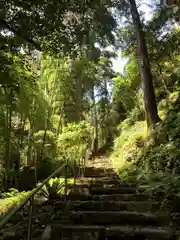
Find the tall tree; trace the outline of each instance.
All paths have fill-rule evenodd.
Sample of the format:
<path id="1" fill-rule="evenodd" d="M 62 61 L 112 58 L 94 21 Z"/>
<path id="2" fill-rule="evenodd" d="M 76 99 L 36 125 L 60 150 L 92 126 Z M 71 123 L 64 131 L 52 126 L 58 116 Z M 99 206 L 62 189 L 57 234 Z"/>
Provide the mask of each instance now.
<path id="1" fill-rule="evenodd" d="M 137 8 L 135 0 L 129 0 L 130 4 L 130 9 L 136 34 L 137 40 L 137 45 L 139 58 L 139 62 L 142 81 L 144 94 L 144 100 L 145 104 L 146 116 L 148 126 L 152 125 L 153 126 L 154 125 L 160 120 L 158 114 L 157 110 L 157 106 L 154 89 L 153 85 L 153 81 L 150 64 L 147 47 L 145 39 L 144 32 L 142 28 L 142 26 L 139 14 Z"/>

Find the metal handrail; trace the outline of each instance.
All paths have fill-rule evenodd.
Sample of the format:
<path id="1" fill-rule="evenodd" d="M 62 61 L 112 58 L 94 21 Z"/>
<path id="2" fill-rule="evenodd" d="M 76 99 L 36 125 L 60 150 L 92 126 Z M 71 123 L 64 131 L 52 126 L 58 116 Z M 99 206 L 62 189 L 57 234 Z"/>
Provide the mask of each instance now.
<path id="1" fill-rule="evenodd" d="M 34 197 L 42 188 L 49 180 L 58 174 L 61 170 L 65 169 L 65 178 L 64 176 L 65 182 L 65 202 L 67 199 L 67 169 L 69 168 L 72 172 L 74 176 L 74 181 L 75 179 L 75 173 L 71 167 L 68 163 L 65 163 L 62 165 L 48 177 L 36 188 L 15 208 L 13 209 L 4 216 L 0 221 L 0 229 L 7 223 L 10 218 L 20 210 L 29 202 L 30 202 L 29 215 L 30 215 L 29 218 L 28 230 L 27 239 L 30 240 L 31 240 L 32 226 L 33 207 L 34 203 Z"/>

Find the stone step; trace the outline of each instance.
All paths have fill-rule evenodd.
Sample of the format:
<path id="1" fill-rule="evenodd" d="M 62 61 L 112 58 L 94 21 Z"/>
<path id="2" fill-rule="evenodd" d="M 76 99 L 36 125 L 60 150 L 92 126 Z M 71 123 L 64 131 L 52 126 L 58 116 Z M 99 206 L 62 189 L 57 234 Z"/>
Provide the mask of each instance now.
<path id="1" fill-rule="evenodd" d="M 125 194 L 129 194 L 136 193 L 137 189 L 136 188 L 124 187 L 91 187 L 90 190 L 91 194 L 98 194 L 96 195 L 103 194 L 119 194 L 117 193 Z"/>
<path id="2" fill-rule="evenodd" d="M 97 180 L 93 180 L 92 179 L 91 184 L 98 185 L 104 185 L 104 184 L 106 185 L 111 184 L 109 185 L 114 184 L 114 185 L 118 184 L 116 185 L 120 184 L 120 179 L 111 179 L 107 178 L 109 179 L 105 178 L 107 179 Z"/>
<path id="3" fill-rule="evenodd" d="M 110 169 L 106 170 L 103 168 L 88 167 L 84 167 L 86 168 L 83 168 L 83 176 L 86 177 L 96 177 L 94 176 L 99 177 L 106 177 L 107 175 L 107 173 L 114 173 L 113 169 Z"/>
<path id="4" fill-rule="evenodd" d="M 171 229 L 169 228 L 157 228 L 151 226 L 147 227 L 133 226 L 108 226 L 84 225 L 59 225 L 54 228 L 54 229 L 52 233 L 52 239 L 62 239 L 66 236 L 73 240 L 77 239 L 84 239 L 82 240 L 91 239 L 100 239 L 99 236 L 102 233 L 104 238 L 101 239 L 109 239 L 118 240 L 127 239 L 125 240 L 136 239 L 144 239 L 163 240 L 167 240 L 171 238 L 173 234 Z M 90 235 L 91 237 L 87 236 Z"/>
<path id="5" fill-rule="evenodd" d="M 94 183 L 90 185 L 90 188 L 116 188 L 127 189 L 127 191 L 131 191 L 133 193 L 137 192 L 141 192 L 141 193 L 146 191 L 147 187 L 141 186 L 129 186 L 126 184 L 118 183 L 120 184 L 100 184 L 102 185 Z"/>
<path id="6" fill-rule="evenodd" d="M 85 178 L 94 179 L 95 181 L 97 180 L 104 181 L 109 180 L 107 181 L 112 180 L 117 181 L 119 180 L 119 176 L 115 175 L 112 175 L 112 174 L 108 176 L 106 173 L 98 174 L 95 173 L 91 174 L 83 174 L 84 179 Z"/>
<path id="7" fill-rule="evenodd" d="M 67 204 L 68 209 L 70 210 L 79 211 L 83 210 L 83 211 L 87 210 L 100 211 L 131 211 L 146 212 L 150 211 L 154 212 L 159 210 L 159 203 L 155 201 L 134 202 L 112 201 L 69 201 Z M 65 208 L 66 207 L 66 203 L 63 201 L 54 201 L 52 204 L 56 210 L 61 210 Z"/>
<path id="8" fill-rule="evenodd" d="M 85 173 L 84 172 L 83 177 L 88 178 L 95 178 L 104 179 L 108 179 L 107 174 L 103 173 L 100 174 L 96 173 L 98 174 L 94 173 L 87 174 L 89 173 Z"/>
<path id="9" fill-rule="evenodd" d="M 68 189 L 79 188 L 89 188 L 90 184 L 89 182 L 89 184 L 85 183 L 78 183 L 76 184 L 68 184 Z"/>
<path id="10" fill-rule="evenodd" d="M 68 197 L 70 197 L 74 195 L 87 196 L 91 197 L 90 189 L 87 187 L 79 186 L 75 185 L 72 189 L 68 190 Z"/>
<path id="11" fill-rule="evenodd" d="M 124 194 L 129 193 L 144 192 L 147 188 L 147 186 L 141 186 L 141 185 L 137 187 L 135 184 L 130 184 L 120 183 L 120 181 L 113 180 L 99 181 L 93 181 L 89 180 L 84 183 L 78 183 L 78 181 L 75 185 L 73 184 L 68 184 L 68 189 L 79 188 L 90 188 L 92 193 L 95 194 L 109 194 L 122 193 Z M 109 189 L 110 188 L 112 189 Z M 105 190 L 106 189 L 108 190 Z"/>
<path id="12" fill-rule="evenodd" d="M 92 195 L 92 199 L 95 200 L 106 200 L 123 201 L 146 201 L 150 199 L 150 196 L 147 194 L 143 194 L 137 193 L 135 194 L 112 194 L 106 195 L 108 194 L 96 195 Z"/>
<path id="13" fill-rule="evenodd" d="M 168 215 L 164 213 L 155 214 L 149 213 L 142 213 L 134 211 L 133 212 L 125 211 L 73 211 L 69 212 L 69 218 L 72 224 L 88 224 L 93 225 L 91 224 L 100 225 L 104 225 L 131 224 L 139 225 L 139 224 L 143 226 L 146 225 L 158 225 L 160 226 L 168 223 L 170 219 Z"/>
<path id="14" fill-rule="evenodd" d="M 137 188 L 121 186 L 121 184 L 117 185 L 112 184 L 110 185 L 103 185 L 97 184 L 99 185 L 93 184 L 90 185 L 86 184 L 68 184 L 68 188 L 69 190 L 76 189 L 78 192 L 81 189 L 89 188 L 91 193 L 94 194 L 98 194 L 96 195 L 103 194 L 110 194 L 123 193 L 121 194 L 136 193 L 138 190 L 140 193 L 141 189 L 137 189 Z"/>
<path id="15" fill-rule="evenodd" d="M 113 194 L 105 195 L 107 194 L 101 195 L 87 195 L 83 193 L 85 192 L 80 193 L 80 192 L 77 193 L 72 191 L 71 193 L 70 191 L 70 195 L 67 195 L 67 200 L 73 201 L 78 200 L 84 201 L 93 200 L 102 200 L 122 201 L 146 201 L 150 199 L 151 197 L 150 195 L 146 194 L 139 193 L 133 194 Z M 64 200 L 64 196 L 63 195 L 58 197 L 59 200 Z"/>
<path id="16" fill-rule="evenodd" d="M 84 175 L 84 180 L 86 178 L 90 179 L 94 179 L 96 181 L 100 180 L 98 181 L 104 181 L 109 180 L 107 181 L 111 180 L 116 181 L 120 180 L 119 176 L 115 174 L 111 175 L 113 174 L 104 174 L 104 177 L 102 173 L 101 175 L 91 174 L 93 175 L 85 176 Z"/>
<path id="17" fill-rule="evenodd" d="M 108 179 L 103 180 L 103 179 L 101 180 L 93 180 L 91 181 L 91 185 L 95 186 L 110 185 L 115 185 L 125 187 L 130 187 L 134 188 L 138 186 L 135 184 L 129 184 L 121 182 L 121 180 L 119 179 L 114 180 Z"/>

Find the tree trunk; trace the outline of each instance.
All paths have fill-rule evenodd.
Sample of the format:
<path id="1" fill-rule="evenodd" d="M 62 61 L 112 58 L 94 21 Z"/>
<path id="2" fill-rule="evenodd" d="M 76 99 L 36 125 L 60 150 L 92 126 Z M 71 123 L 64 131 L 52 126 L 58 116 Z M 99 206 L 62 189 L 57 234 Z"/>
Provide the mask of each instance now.
<path id="1" fill-rule="evenodd" d="M 44 150 L 45 145 L 46 141 L 47 132 L 48 128 L 48 117 L 47 119 L 45 115 L 45 126 L 43 138 L 41 149 L 40 157 L 40 161 L 42 161 L 43 160 Z"/>
<path id="2" fill-rule="evenodd" d="M 31 124 L 30 123 L 30 127 L 28 137 L 28 147 L 27 156 L 27 160 L 26 164 L 27 166 L 31 166 L 32 164 L 32 138 L 33 132 Z"/>
<path id="3" fill-rule="evenodd" d="M 20 150 L 22 150 L 23 146 L 24 136 L 24 132 L 26 120 L 26 118 L 21 115 L 21 127 L 20 131 L 19 146 Z"/>
<path id="4" fill-rule="evenodd" d="M 137 41 L 137 45 L 140 63 L 140 69 L 141 75 L 144 94 L 145 109 L 146 113 L 147 122 L 148 126 L 154 126 L 160 119 L 158 115 L 157 108 L 153 84 L 153 82 L 150 64 L 148 54 L 145 38 L 139 14 L 137 8 L 135 0 L 129 0 L 130 4 L 130 9 L 136 33 Z"/>
<path id="5" fill-rule="evenodd" d="M 4 157 L 5 163 L 5 181 L 4 185 L 5 191 L 7 191 L 9 187 L 10 170 L 12 163 L 11 165 L 10 158 L 10 150 L 11 138 L 11 134 L 12 116 L 12 88 L 9 96 L 10 100 L 10 103 L 6 105 L 6 109 L 5 126 L 5 134 L 4 138 L 5 142 L 5 153 Z M 6 94 L 8 93 L 5 90 Z"/>
<path id="6" fill-rule="evenodd" d="M 93 148 L 92 146 L 94 154 L 96 154 L 98 151 L 99 139 L 98 128 L 98 124 L 97 113 L 96 104 L 94 92 L 94 85 L 92 85 L 91 93 L 92 105 L 92 116 L 94 128 L 95 133 L 94 135 Z"/>
<path id="7" fill-rule="evenodd" d="M 34 120 L 33 115 L 30 115 L 29 118 L 30 128 L 29 126 L 28 141 L 28 145 L 27 158 L 26 165 L 28 166 L 32 166 L 33 164 L 33 142 L 34 126 Z"/>
<path id="8" fill-rule="evenodd" d="M 75 76 L 76 78 L 76 84 L 75 97 L 76 101 L 75 106 L 75 122 L 78 123 L 81 121 L 82 104 L 82 76 L 81 76 L 82 74 L 81 72 L 81 75 L 78 77 L 79 76 Z"/>
<path id="9" fill-rule="evenodd" d="M 62 122 L 63 114 L 64 102 L 61 106 L 60 114 L 59 119 L 58 128 L 57 129 L 56 136 L 59 136 L 60 133 L 62 133 Z"/>
<path id="10" fill-rule="evenodd" d="M 107 80 L 105 77 L 104 82 L 105 94 L 105 98 L 107 102 L 107 104 L 105 106 L 105 113 L 103 122 L 104 122 L 102 130 L 102 136 L 103 144 L 104 146 L 107 142 L 107 137 L 109 130 L 109 124 L 107 124 L 108 122 L 108 117 L 110 113 L 109 110 L 109 104 L 108 93 Z"/>

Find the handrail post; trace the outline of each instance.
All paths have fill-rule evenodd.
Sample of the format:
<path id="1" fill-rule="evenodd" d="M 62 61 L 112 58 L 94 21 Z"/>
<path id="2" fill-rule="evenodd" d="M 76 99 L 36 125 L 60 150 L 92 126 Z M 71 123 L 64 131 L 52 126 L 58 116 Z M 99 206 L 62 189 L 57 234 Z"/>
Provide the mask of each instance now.
<path id="1" fill-rule="evenodd" d="M 67 174 L 68 165 L 66 163 L 65 168 L 65 188 L 64 192 L 65 190 L 64 195 L 65 195 L 64 198 L 65 203 L 67 200 L 67 187 L 68 183 Z"/>
<path id="2" fill-rule="evenodd" d="M 29 212 L 29 216 L 28 229 L 27 240 L 31 240 L 32 238 L 32 220 L 33 216 L 34 204 L 34 196 L 32 196 L 31 200 L 30 198 Z"/>

